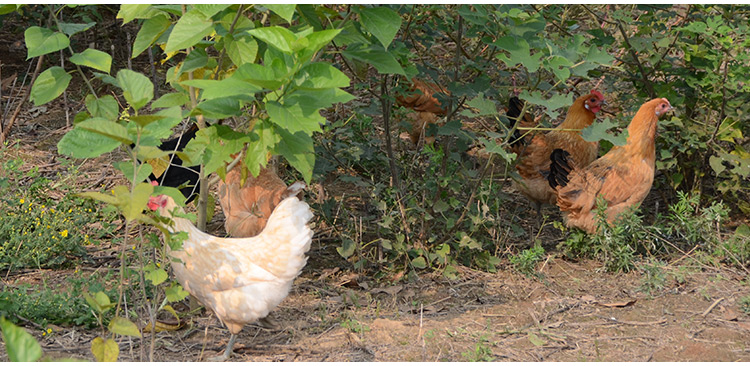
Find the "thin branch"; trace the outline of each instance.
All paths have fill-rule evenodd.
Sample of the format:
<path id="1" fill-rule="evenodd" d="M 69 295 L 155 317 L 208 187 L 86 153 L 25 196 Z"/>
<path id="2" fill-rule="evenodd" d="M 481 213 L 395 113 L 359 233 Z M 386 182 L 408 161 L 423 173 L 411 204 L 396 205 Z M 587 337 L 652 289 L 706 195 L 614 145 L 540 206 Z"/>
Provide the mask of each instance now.
<path id="1" fill-rule="evenodd" d="M 617 26 L 621 34 L 631 56 L 634 60 L 642 76 L 642 80 L 651 98 L 655 98 L 656 94 L 653 88 L 653 86 L 648 79 L 648 74 L 645 70 L 639 59 L 635 50 L 631 44 L 624 28 L 621 23 L 617 22 Z"/>
<path id="2" fill-rule="evenodd" d="M 5 142 L 10 131 L 25 102 L 28 98 L 31 91 L 31 87 L 34 83 L 41 69 L 44 57 L 44 54 L 38 57 L 36 68 L 34 72 L 30 83 L 23 95 L 13 114 L 9 120 L 8 124 L 4 127 L 0 136 L 0 146 Z"/>

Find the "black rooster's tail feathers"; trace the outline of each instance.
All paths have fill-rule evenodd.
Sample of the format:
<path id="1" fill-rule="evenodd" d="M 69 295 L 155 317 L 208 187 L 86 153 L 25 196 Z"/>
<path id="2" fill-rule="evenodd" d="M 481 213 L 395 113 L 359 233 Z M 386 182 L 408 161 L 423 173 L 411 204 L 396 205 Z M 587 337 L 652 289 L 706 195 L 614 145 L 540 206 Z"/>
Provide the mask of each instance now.
<path id="1" fill-rule="evenodd" d="M 568 177 L 570 172 L 572 169 L 568 159 L 570 155 L 567 151 L 560 149 L 555 149 L 550 155 L 551 162 L 548 178 L 549 186 L 556 190 L 557 186 L 565 187 L 569 181 Z"/>

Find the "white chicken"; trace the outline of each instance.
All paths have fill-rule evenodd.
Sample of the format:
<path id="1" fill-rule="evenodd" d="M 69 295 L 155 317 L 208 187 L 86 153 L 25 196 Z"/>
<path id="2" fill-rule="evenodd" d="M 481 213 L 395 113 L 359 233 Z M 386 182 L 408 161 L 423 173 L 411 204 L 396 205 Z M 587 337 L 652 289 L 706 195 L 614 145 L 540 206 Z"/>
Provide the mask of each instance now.
<path id="1" fill-rule="evenodd" d="M 248 238 L 222 238 L 212 236 L 199 230 L 187 219 L 173 216 L 172 212 L 183 213 L 170 196 L 160 195 L 150 199 L 148 205 L 151 210 L 157 210 L 161 216 L 174 220 L 168 230 L 173 233 L 184 231 L 189 235 L 180 250 L 169 251 L 172 256 L 180 260 L 171 263 L 177 281 L 191 294 L 207 307 L 211 308 L 232 334 L 225 352 L 214 360 L 226 360 L 231 354 L 237 335 L 246 324 L 264 317 L 288 295 L 294 280 L 306 263 L 306 252 L 310 249 L 313 233 L 307 224 L 313 216 L 308 205 L 295 197 L 286 198 L 274 209 L 264 229 L 256 236 Z"/>

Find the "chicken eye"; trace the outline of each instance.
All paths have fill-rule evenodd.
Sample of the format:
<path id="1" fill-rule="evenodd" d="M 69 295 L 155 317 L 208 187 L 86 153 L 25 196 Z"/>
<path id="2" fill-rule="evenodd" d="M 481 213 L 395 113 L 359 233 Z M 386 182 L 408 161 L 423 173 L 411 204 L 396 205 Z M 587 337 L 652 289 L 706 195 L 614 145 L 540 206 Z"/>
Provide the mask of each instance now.
<path id="1" fill-rule="evenodd" d="M 591 101 L 592 102 L 596 102 L 596 98 L 591 98 L 590 102 Z"/>
<path id="2" fill-rule="evenodd" d="M 664 104 L 661 105 L 662 108 L 666 108 L 666 105 Z"/>

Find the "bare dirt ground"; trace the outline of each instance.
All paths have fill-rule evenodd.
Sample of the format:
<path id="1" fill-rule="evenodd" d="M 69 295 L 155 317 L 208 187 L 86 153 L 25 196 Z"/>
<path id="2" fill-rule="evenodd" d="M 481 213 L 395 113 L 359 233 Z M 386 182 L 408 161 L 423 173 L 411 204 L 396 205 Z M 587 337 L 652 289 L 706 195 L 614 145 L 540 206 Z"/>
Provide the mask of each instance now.
<path id="1" fill-rule="evenodd" d="M 231 361 L 676 361 L 750 361 L 750 317 L 740 310 L 739 298 L 750 293 L 746 272 L 723 266 L 714 268 L 694 264 L 690 256 L 676 257 L 666 266 L 667 286 L 650 294 L 641 290 L 642 275 L 637 272 L 612 274 L 600 271 L 601 263 L 590 261 L 573 262 L 554 252 L 537 268 L 541 278 L 527 278 L 511 270 L 506 261 L 497 273 L 486 273 L 460 267 L 460 279 L 453 282 L 437 275 L 425 274 L 417 281 L 389 286 L 359 274 L 335 252 L 336 238 L 319 238 L 313 242 L 308 263 L 288 298 L 269 316 L 276 327 L 270 329 L 249 325 L 241 332 Z M 222 353 L 230 334 L 209 311 L 189 317 L 189 325 L 176 331 L 155 334 L 155 361 L 199 361 Z M 60 101 L 55 101 L 40 111 L 27 103 L 8 140 L 32 161 L 54 173 L 57 141 L 67 131 Z M 29 323 L 21 324 L 40 341 L 46 356 L 94 359 L 89 349 L 93 338 L 101 335 L 101 330 L 72 327 L 53 327 L 53 334 L 40 338 L 40 329 Z M 91 188 L 111 185 L 113 155 L 85 161 L 81 168 L 88 176 L 81 186 Z M 144 339 L 118 338 L 121 362 L 146 360 L 152 334 L 146 332 Z M 71 274 L 71 270 L 11 273 L 3 278 L 8 285 L 61 280 Z M 551 229 L 542 236 L 544 247 L 553 248 L 558 238 Z M 26 67 L 22 56 L 3 61 L 21 70 Z M 12 41 L 0 41 L 0 54 L 12 51 Z M 111 256 L 116 249 L 104 247 L 92 255 Z M 96 270 L 110 270 L 118 266 L 105 260 Z M 221 228 L 220 213 L 209 228 Z M 0 353 L 0 360 L 7 361 L 7 355 Z M 340 198 L 342 192 L 328 192 Z"/>

